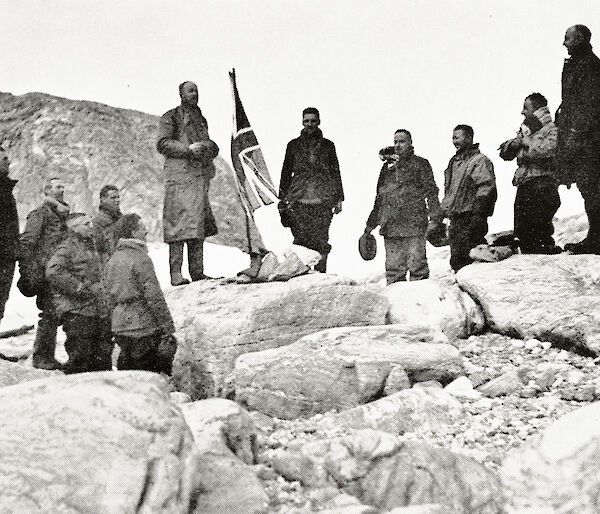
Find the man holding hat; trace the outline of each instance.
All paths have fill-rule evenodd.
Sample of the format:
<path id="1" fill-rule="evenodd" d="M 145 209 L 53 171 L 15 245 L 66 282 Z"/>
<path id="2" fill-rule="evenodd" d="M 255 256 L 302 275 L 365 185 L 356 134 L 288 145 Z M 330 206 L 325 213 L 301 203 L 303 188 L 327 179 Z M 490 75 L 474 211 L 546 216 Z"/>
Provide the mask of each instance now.
<path id="1" fill-rule="evenodd" d="M 190 283 L 182 276 L 183 248 L 187 243 L 189 271 L 192 281 L 206 279 L 203 266 L 203 248 L 204 238 L 217 234 L 217 227 L 210 207 L 208 194 L 210 181 L 215 175 L 216 170 L 213 161 L 219 153 L 218 145 L 209 139 L 207 122 L 198 106 L 198 89 L 195 83 L 187 81 L 179 86 L 181 105 L 165 113 L 160 120 L 157 148 L 165 157 L 166 186 L 163 215 L 164 240 L 169 244 L 169 259 L 171 284 L 176 286 Z"/>
<path id="2" fill-rule="evenodd" d="M 379 224 L 381 233 L 384 237 L 386 256 L 386 277 L 388 285 L 400 281 L 407 281 L 407 273 L 411 281 L 429 278 L 429 271 L 426 255 L 426 233 L 429 219 L 436 223 L 441 222 L 441 214 L 438 196 L 438 188 L 435 182 L 430 164 L 426 159 L 415 155 L 410 132 L 405 129 L 398 129 L 394 135 L 394 147 L 385 149 L 380 152 L 380 158 L 385 161 L 378 180 L 376 197 L 373 209 L 366 223 L 365 234 L 370 234 Z"/>

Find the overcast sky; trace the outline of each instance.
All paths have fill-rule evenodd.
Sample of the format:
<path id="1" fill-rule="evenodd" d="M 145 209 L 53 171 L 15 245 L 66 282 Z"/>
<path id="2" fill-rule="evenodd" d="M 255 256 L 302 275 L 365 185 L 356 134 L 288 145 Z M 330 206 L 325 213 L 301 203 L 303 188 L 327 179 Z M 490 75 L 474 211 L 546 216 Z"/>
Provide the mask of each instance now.
<path id="1" fill-rule="evenodd" d="M 200 90 L 200 105 L 209 122 L 210 133 L 227 160 L 233 110 L 227 70 L 236 67 L 241 98 L 261 144 L 274 181 L 277 186 L 286 144 L 301 130 L 301 109 L 310 105 L 320 108 L 324 135 L 336 143 L 346 195 L 344 210 L 332 223 L 333 262 L 341 262 L 349 251 L 358 266 L 356 244 L 372 205 L 380 163 L 376 152 L 391 142 L 395 128 L 411 129 L 416 153 L 430 160 L 441 188 L 443 168 L 455 150 L 451 143 L 452 128 L 460 122 L 472 125 L 481 148 L 494 162 L 500 195 L 491 229 L 512 229 L 513 173 L 515 164 L 500 161 L 496 149 L 501 142 L 513 136 L 520 123 L 523 97 L 536 90 L 546 95 L 553 113 L 560 103 L 560 76 L 566 52 L 562 44 L 566 27 L 580 22 L 590 26 L 593 44 L 600 40 L 600 2 L 594 0 L 571 2 L 546 0 L 532 1 L 301 1 L 206 1 L 197 2 L 151 1 L 30 1 L 0 0 L 0 32 L 2 36 L 2 90 L 16 94 L 39 91 L 69 98 L 90 100 L 160 115 L 179 103 L 177 85 L 184 80 L 196 80 Z M 559 216 L 583 210 L 579 194 L 561 187 L 562 205 Z"/>

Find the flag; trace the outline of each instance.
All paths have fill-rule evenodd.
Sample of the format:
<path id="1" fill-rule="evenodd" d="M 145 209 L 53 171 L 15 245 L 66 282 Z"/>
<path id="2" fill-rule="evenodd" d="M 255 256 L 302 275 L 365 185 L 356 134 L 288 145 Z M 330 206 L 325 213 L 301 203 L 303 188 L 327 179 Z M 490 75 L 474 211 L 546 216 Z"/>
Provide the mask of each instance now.
<path id="1" fill-rule="evenodd" d="M 231 81 L 234 103 L 233 129 L 231 143 L 231 156 L 237 190 L 247 216 L 252 217 L 252 213 L 258 208 L 278 201 L 278 197 L 255 134 L 252 128 L 242 105 L 236 85 L 235 69 L 229 73 Z"/>

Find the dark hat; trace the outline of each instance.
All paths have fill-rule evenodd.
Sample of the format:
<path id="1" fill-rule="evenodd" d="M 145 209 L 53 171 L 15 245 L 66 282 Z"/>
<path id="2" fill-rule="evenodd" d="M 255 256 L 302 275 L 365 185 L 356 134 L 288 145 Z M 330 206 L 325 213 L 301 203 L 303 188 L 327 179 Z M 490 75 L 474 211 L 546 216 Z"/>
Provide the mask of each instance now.
<path id="1" fill-rule="evenodd" d="M 362 258 L 367 261 L 374 259 L 376 255 L 377 249 L 377 245 L 375 237 L 370 233 L 365 232 L 361 236 L 358 242 L 358 246 L 359 252 Z"/>
<path id="2" fill-rule="evenodd" d="M 445 246 L 449 244 L 447 233 L 447 225 L 443 222 L 433 222 L 433 221 L 428 224 L 426 235 L 427 240 L 432 246 L 437 247 L 441 247 Z"/>

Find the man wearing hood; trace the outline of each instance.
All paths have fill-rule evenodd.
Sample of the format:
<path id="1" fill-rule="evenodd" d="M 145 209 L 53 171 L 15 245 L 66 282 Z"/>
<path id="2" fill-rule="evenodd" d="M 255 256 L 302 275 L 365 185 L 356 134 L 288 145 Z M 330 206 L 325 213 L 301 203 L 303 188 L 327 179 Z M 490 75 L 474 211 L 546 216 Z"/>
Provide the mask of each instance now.
<path id="1" fill-rule="evenodd" d="M 493 214 L 497 193 L 493 165 L 489 158 L 480 152 L 479 145 L 473 143 L 474 132 L 471 126 L 461 124 L 455 127 L 452 139 L 457 152 L 450 160 L 445 172 L 445 196 L 441 203 L 441 209 L 450 222 L 448 235 L 450 242 L 450 265 L 454 272 L 473 262 L 469 255 L 471 249 L 486 242 L 485 238 L 488 228 L 487 218 Z"/>
<path id="2" fill-rule="evenodd" d="M 524 121 L 519 130 L 516 137 L 503 143 L 500 147 L 500 157 L 509 162 L 516 157 L 518 166 L 512 182 L 517 188 L 514 206 L 514 235 L 518 238 L 521 253 L 536 253 L 549 254 L 560 253 L 561 249 L 555 245 L 552 235 L 554 231 L 553 218 L 560 205 L 560 198 L 558 192 L 558 182 L 555 176 L 555 159 L 557 143 L 557 130 L 549 111 L 546 98 L 539 93 L 533 93 L 525 99 L 521 113 L 524 117 Z"/>
<path id="3" fill-rule="evenodd" d="M 0 145 L 0 214 L 2 221 L 0 225 L 0 321 L 4 314 L 5 306 L 8 299 L 13 279 L 18 252 L 19 230 L 19 224 L 16 204 L 15 199 L 13 194 L 13 190 L 17 182 L 9 177 L 10 160 L 5 150 Z"/>
<path id="4" fill-rule="evenodd" d="M 25 228 L 20 238 L 20 253 L 19 260 L 21 280 L 28 283 L 27 287 L 36 297 L 36 305 L 40 309 L 39 320 L 33 350 L 33 366 L 42 369 L 60 369 L 61 365 L 55 358 L 56 339 L 57 329 L 59 322 L 55 313 L 49 284 L 45 276 L 45 268 L 50 258 L 67 235 L 66 220 L 69 213 L 69 207 L 64 201 L 64 186 L 58 178 L 50 178 L 44 187 L 45 198 L 42 205 L 31 211 L 27 217 Z"/>
<path id="5" fill-rule="evenodd" d="M 302 114 L 303 128 L 299 137 L 288 143 L 282 169 L 280 184 L 279 197 L 290 216 L 290 227 L 296 244 L 316 251 L 321 254 L 321 258 L 314 270 L 326 273 L 327 258 L 331 248 L 328 242 L 330 225 L 334 214 L 341 212 L 344 197 L 338 161 L 334 143 L 324 137 L 320 128 L 320 113 L 315 107 L 307 107 Z"/>
<path id="6" fill-rule="evenodd" d="M 103 263 L 95 245 L 92 218 L 82 213 L 70 214 L 67 220 L 68 236 L 59 246 L 50 259 L 46 268 L 46 277 L 51 287 L 52 295 L 56 316 L 62 324 L 66 335 L 65 349 L 69 357 L 68 361 L 63 367 L 64 373 L 73 373 L 111 370 L 112 338 L 106 295 L 101 283 Z"/>
<path id="7" fill-rule="evenodd" d="M 386 256 L 386 277 L 388 285 L 398 281 L 406 281 L 408 271 L 411 281 L 429 278 L 429 271 L 426 255 L 426 232 L 429 218 L 433 223 L 439 223 L 441 219 L 438 191 L 429 162 L 425 159 L 415 155 L 410 132 L 404 129 L 398 129 L 394 135 L 394 153 L 385 158 L 385 148 L 379 154 L 385 161 L 378 180 L 376 197 L 373 209 L 367 221 L 365 233 L 370 233 L 376 226 L 380 226 L 380 232 L 384 237 Z"/>
<path id="8" fill-rule="evenodd" d="M 122 216 L 120 209 L 120 202 L 119 191 L 117 187 L 113 185 L 105 185 L 101 190 L 99 194 L 99 210 L 93 220 L 94 238 L 96 243 L 96 247 L 101 257 L 104 264 L 106 264 L 115 250 L 117 242 L 114 235 L 114 227 L 116 223 Z"/>
<path id="9" fill-rule="evenodd" d="M 157 147 L 158 151 L 166 157 L 164 167 L 166 178 L 166 184 L 163 215 L 164 240 L 169 246 L 169 261 L 172 286 L 183 285 L 190 283 L 181 274 L 184 244 L 187 244 L 189 273 L 193 281 L 206 279 L 203 264 L 203 249 L 204 239 L 217 233 L 216 223 L 209 204 L 209 185 L 216 172 L 214 161 L 219 152 L 218 145 L 209 139 L 207 122 L 198 106 L 198 89 L 195 83 L 187 81 L 179 85 L 181 105 L 165 113 L 160 120 Z"/>
<path id="10" fill-rule="evenodd" d="M 564 42 L 570 57 L 565 60 L 562 75 L 562 102 L 556 114 L 556 122 L 558 129 L 558 164 L 561 183 L 569 185 L 575 182 L 583 198 L 589 225 L 587 237 L 578 243 L 565 245 L 565 249 L 579 254 L 584 253 L 600 254 L 600 60 L 592 51 L 590 30 L 585 25 L 574 25 L 566 31 Z"/>

